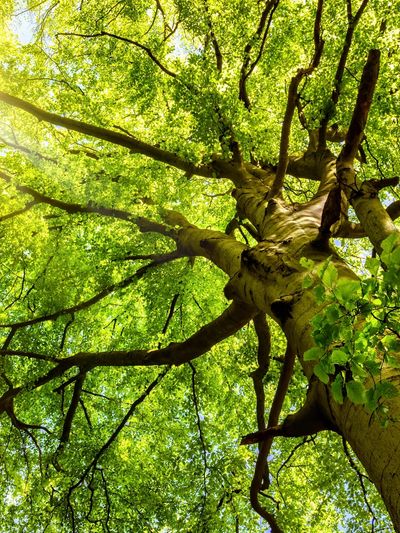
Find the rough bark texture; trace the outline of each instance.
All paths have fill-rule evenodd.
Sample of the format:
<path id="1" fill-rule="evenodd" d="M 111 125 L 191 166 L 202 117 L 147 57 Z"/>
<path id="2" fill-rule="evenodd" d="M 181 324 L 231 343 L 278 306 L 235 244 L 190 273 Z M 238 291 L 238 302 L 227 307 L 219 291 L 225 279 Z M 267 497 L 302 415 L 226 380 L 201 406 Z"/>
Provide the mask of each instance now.
<path id="1" fill-rule="evenodd" d="M 303 281 L 306 271 L 299 263 L 301 257 L 306 257 L 319 264 L 330 256 L 341 278 L 356 279 L 355 275 L 329 245 L 327 239 L 321 239 L 321 230 L 324 208 L 334 181 L 335 169 L 335 159 L 327 152 L 312 156 L 314 173 L 321 181 L 320 191 L 312 201 L 299 205 L 288 205 L 281 199 L 267 200 L 269 188 L 274 179 L 273 172 L 265 172 L 261 179 L 259 170 L 256 177 L 247 170 L 243 170 L 241 180 L 236 179 L 237 188 L 234 192 L 239 212 L 253 223 L 260 237 L 260 241 L 255 247 L 242 249 L 239 266 L 237 260 L 232 263 L 238 265 L 236 272 L 230 268 L 230 279 L 225 290 L 227 297 L 241 300 L 265 312 L 280 324 L 297 355 L 313 390 L 308 396 L 304 409 L 294 416 L 288 418 L 281 429 L 275 434 L 290 436 L 305 435 L 324 429 L 333 429 L 342 435 L 350 444 L 382 496 L 397 532 L 400 528 L 400 398 L 393 399 L 390 403 L 390 414 L 395 420 L 385 430 L 365 407 L 354 404 L 347 400 L 341 406 L 334 401 L 327 386 L 313 378 L 313 364 L 302 360 L 303 353 L 313 345 L 310 321 L 321 309 L 314 299 L 312 289 L 303 289 Z M 364 228 L 367 234 L 373 226 L 374 235 L 380 231 L 378 244 L 387 233 L 382 228 L 389 217 L 372 216 L 373 204 L 367 213 L 360 209 L 359 220 L 367 219 Z M 380 379 L 389 379 L 395 386 L 400 386 L 400 371 L 384 367 Z M 227 244 L 214 239 L 212 243 L 214 258 Z M 306 166 L 311 163 L 306 159 L 298 164 L 298 169 L 312 171 Z M 204 249 L 208 251 L 212 245 L 203 243 Z"/>

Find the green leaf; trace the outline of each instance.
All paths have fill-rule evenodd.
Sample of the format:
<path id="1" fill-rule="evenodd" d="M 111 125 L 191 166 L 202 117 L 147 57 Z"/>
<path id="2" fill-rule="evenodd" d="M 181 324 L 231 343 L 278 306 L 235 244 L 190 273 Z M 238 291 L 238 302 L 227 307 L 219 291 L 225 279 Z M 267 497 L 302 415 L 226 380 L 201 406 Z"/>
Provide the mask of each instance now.
<path id="1" fill-rule="evenodd" d="M 314 373 L 323 383 L 328 384 L 329 382 L 329 376 L 322 367 L 321 364 L 318 364 L 314 367 L 313 371 Z"/>
<path id="2" fill-rule="evenodd" d="M 335 295 L 341 304 L 348 304 L 358 299 L 361 295 L 361 283 L 358 281 L 345 279 L 347 280 L 340 280 L 337 284 L 335 291 Z"/>
<path id="3" fill-rule="evenodd" d="M 390 253 L 396 245 L 398 243 L 399 237 L 396 233 L 392 233 L 386 238 L 382 241 L 381 246 L 382 250 L 387 253 Z"/>
<path id="4" fill-rule="evenodd" d="M 322 303 L 325 299 L 325 294 L 326 290 L 324 286 L 320 284 L 316 286 L 313 291 L 317 301 L 317 303 Z"/>
<path id="5" fill-rule="evenodd" d="M 356 376 L 363 378 L 367 377 L 368 374 L 366 370 L 362 364 L 358 364 L 354 359 L 350 362 L 350 369 L 353 375 Z"/>
<path id="6" fill-rule="evenodd" d="M 302 266 L 308 270 L 311 270 L 313 267 L 315 263 L 314 261 L 305 257 L 302 257 L 299 262 L 301 266 Z"/>
<path id="7" fill-rule="evenodd" d="M 339 349 L 336 349 L 332 351 L 330 358 L 330 359 L 332 363 L 340 365 L 344 365 L 348 360 L 350 356 L 351 355 L 344 351 Z"/>
<path id="8" fill-rule="evenodd" d="M 385 358 L 385 359 L 389 365 L 393 368 L 400 368 L 400 361 L 398 356 L 387 355 Z"/>
<path id="9" fill-rule="evenodd" d="M 361 404 L 365 403 L 366 399 L 366 391 L 363 385 L 359 382 L 352 380 L 346 383 L 346 390 L 348 398 L 355 404 Z"/>
<path id="10" fill-rule="evenodd" d="M 398 396 L 399 395 L 399 391 L 397 387 L 392 383 L 387 380 L 383 380 L 376 385 L 376 389 L 381 397 L 385 398 L 386 399 L 391 399 Z"/>
<path id="11" fill-rule="evenodd" d="M 314 281 L 312 277 L 308 275 L 306 275 L 303 280 L 302 286 L 304 287 L 302 288 L 308 288 L 312 286 Z"/>
<path id="12" fill-rule="evenodd" d="M 378 405 L 377 395 L 376 394 L 375 387 L 372 387 L 366 391 L 365 398 L 366 399 L 365 404 L 368 409 L 372 412 L 374 412 Z"/>
<path id="13" fill-rule="evenodd" d="M 325 309 L 325 314 L 326 318 L 329 323 L 333 323 L 337 321 L 338 320 L 340 316 L 340 312 L 338 307 L 336 304 L 332 304 Z"/>
<path id="14" fill-rule="evenodd" d="M 333 382 L 331 386 L 332 390 L 332 394 L 334 399 L 337 403 L 342 404 L 343 402 L 343 379 L 341 375 L 342 374 L 338 374 Z"/>
<path id="15" fill-rule="evenodd" d="M 371 274 L 371 275 L 376 276 L 380 268 L 380 262 L 378 258 L 376 258 L 368 257 L 365 261 L 365 265 Z"/>
<path id="16" fill-rule="evenodd" d="M 400 245 L 400 238 L 397 233 L 393 233 L 385 239 L 381 244 L 382 249 L 381 258 L 384 263 L 388 266 L 392 265 L 397 265 L 400 263 L 400 259 L 398 250 Z"/>
<path id="17" fill-rule="evenodd" d="M 381 363 L 375 360 L 366 359 L 363 364 L 368 373 L 374 376 L 379 374 L 381 369 Z"/>
<path id="18" fill-rule="evenodd" d="M 306 351 L 303 356 L 304 361 L 318 360 L 323 356 L 324 352 L 320 347 L 315 346 Z"/>
<path id="19" fill-rule="evenodd" d="M 333 264 L 332 262 L 329 262 L 322 274 L 322 281 L 327 287 L 332 288 L 338 278 L 338 272 L 336 268 Z"/>
<path id="20" fill-rule="evenodd" d="M 400 351 L 400 340 L 397 336 L 393 335 L 385 335 L 381 340 L 382 343 L 385 347 L 387 349 L 390 351 Z"/>

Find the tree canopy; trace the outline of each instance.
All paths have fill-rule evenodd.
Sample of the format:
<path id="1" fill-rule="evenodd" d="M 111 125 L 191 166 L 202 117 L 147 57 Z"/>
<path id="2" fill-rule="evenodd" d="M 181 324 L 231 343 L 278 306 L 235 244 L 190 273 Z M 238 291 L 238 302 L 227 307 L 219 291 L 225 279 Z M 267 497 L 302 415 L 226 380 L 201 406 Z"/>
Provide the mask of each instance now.
<path id="1" fill-rule="evenodd" d="M 400 373 L 387 375 L 384 365 L 398 370 L 400 258 L 395 220 L 398 214 L 400 79 L 399 43 L 400 3 L 377 0 L 118 0 L 5 0 L 0 7 L 0 198 L 1 273 L 0 368 L 1 531 L 288 531 L 393 531 L 395 499 L 383 501 L 357 456 L 361 455 L 340 424 L 285 432 L 284 418 L 301 410 L 316 382 L 339 411 L 342 405 L 363 409 L 365 424 L 380 437 L 399 423 L 395 406 Z M 284 262 L 259 270 L 262 253 L 278 258 L 284 245 L 308 237 L 315 250 L 291 248 Z M 253 274 L 258 285 L 241 285 L 242 269 Z M 281 271 L 278 290 L 268 277 L 273 269 Z M 299 334 L 301 317 L 306 319 L 307 341 Z M 338 183 L 325 169 L 337 164 Z M 292 209 L 284 234 L 282 212 Z M 398 441 L 393 437 L 393 458 L 399 453 Z"/>

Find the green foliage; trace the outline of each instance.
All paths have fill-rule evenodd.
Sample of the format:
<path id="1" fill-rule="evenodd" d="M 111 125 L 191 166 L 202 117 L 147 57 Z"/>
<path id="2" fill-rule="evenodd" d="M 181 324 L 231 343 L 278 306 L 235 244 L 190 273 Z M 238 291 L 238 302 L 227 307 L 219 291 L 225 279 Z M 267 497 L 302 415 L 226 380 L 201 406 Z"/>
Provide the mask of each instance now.
<path id="1" fill-rule="evenodd" d="M 58 447 L 79 371 L 78 367 L 32 391 L 33 382 L 54 367 L 47 361 L 14 355 L 0 356 L 0 393 L 6 395 L 11 387 L 25 387 L 12 406 L 19 421 L 40 428 L 13 425 L 5 412 L 0 419 L 0 532 L 192 531 L 196 532 L 265 531 L 265 526 L 250 508 L 248 497 L 257 449 L 239 447 L 240 436 L 254 430 L 256 423 L 254 393 L 249 375 L 256 369 L 257 344 L 253 330 L 247 326 L 190 365 L 172 368 L 132 414 L 123 429 L 93 467 L 89 468 L 131 407 L 159 374 L 155 368 L 97 368 L 86 373 L 68 444 Z M 223 231 L 236 213 L 231 181 L 184 175 L 172 167 L 117 146 L 53 126 L 1 104 L 0 167 L 12 176 L 12 183 L 0 181 L 0 338 L 2 346 L 61 359 L 80 352 L 156 349 L 187 338 L 227 308 L 223 290 L 227 277 L 205 260 L 183 258 L 154 268 L 125 287 L 114 290 L 92 305 L 14 330 L 9 326 L 71 308 L 134 275 L 148 260 L 126 257 L 166 253 L 175 246 L 167 237 L 141 233 L 133 223 L 93 213 L 68 213 L 40 202 L 25 209 L 31 197 L 17 188 L 20 184 L 67 203 L 127 210 L 134 216 L 160 220 L 157 206 L 181 211 L 192 224 Z M 122 2 L 5 0 L 0 3 L 0 90 L 13 93 L 49 111 L 124 133 L 175 153 L 193 163 L 209 163 L 216 152 L 229 156 L 231 126 L 246 158 L 275 165 L 290 76 L 311 61 L 316 0 L 282 0 L 274 15 L 263 53 L 248 82 L 251 112 L 237 98 L 244 48 L 251 42 L 250 63 L 256 60 L 262 39 L 255 34 L 265 3 L 248 0 L 126 0 Z M 365 382 L 379 375 L 381 363 L 376 357 L 375 347 L 391 367 L 399 366 L 398 291 L 399 248 L 389 239 L 383 247 L 384 270 L 377 258 L 366 260 L 363 279 L 340 281 L 333 259 L 305 278 L 304 287 L 310 289 L 323 309 L 313 322 L 315 346 L 304 354 L 304 360 L 315 362 L 315 374 L 331 387 L 336 402 L 364 403 L 385 422 L 385 405 L 398 392 L 389 381 Z M 335 109 L 328 109 L 333 79 L 346 31 L 346 3 L 327 0 L 322 22 L 325 49 L 319 69 L 300 86 L 300 99 L 309 127 L 316 127 L 326 110 L 342 128 L 348 125 L 365 56 L 372 46 L 384 45 L 379 85 L 368 132 L 368 178 L 393 173 L 398 164 L 398 131 L 399 102 L 398 13 L 378 0 L 371 0 L 352 48 L 341 88 L 343 96 Z M 262 501 L 288 532 L 367 531 L 372 518 L 365 497 L 376 513 L 381 531 L 391 531 L 386 512 L 373 486 L 367 483 L 365 496 L 336 436 L 321 434 L 314 439 L 276 440 L 270 456 L 271 490 Z M 271 367 L 264 381 L 266 406 L 271 404 L 280 375 L 285 344 L 274 325 Z M 303 402 L 308 383 L 297 367 L 282 412 L 295 412 Z M 285 194 L 294 205 L 308 198 L 318 183 L 287 177 Z M 292 126 L 291 151 L 306 151 L 309 137 L 297 119 Z M 142 48 L 108 36 L 80 37 L 62 33 L 98 34 L 103 30 L 142 44 Z M 217 71 L 210 22 L 224 58 L 222 72 Z M 343 257 L 366 253 L 362 245 L 342 244 Z M 173 75 L 164 72 L 146 52 L 146 47 Z M 383 19 L 388 27 L 384 36 L 377 31 Z M 300 264 L 312 271 L 315 263 L 305 259 Z M 167 328 L 166 321 L 176 294 L 176 304 Z M 238 240 L 252 238 L 236 230 Z"/>
<path id="2" fill-rule="evenodd" d="M 311 287 L 318 302 L 324 306 L 321 311 L 313 320 L 313 336 L 316 346 L 311 348 L 304 353 L 304 361 L 317 361 L 314 370 L 315 375 L 325 384 L 330 383 L 334 397 L 340 404 L 346 396 L 355 404 L 365 404 L 369 410 L 379 416 L 383 424 L 387 424 L 387 401 L 399 394 L 396 388 L 389 380 L 379 378 L 384 364 L 394 369 L 400 368 L 398 353 L 400 346 L 400 285 L 400 253 L 399 238 L 397 234 L 392 234 L 382 242 L 382 252 L 380 258 L 367 257 L 364 264 L 365 272 L 359 280 L 352 279 L 338 280 L 338 272 L 331 258 L 321 266 L 313 269 L 313 276 L 308 275 L 303 286 L 307 288 Z M 302 266 L 312 269 L 313 263 L 303 259 Z"/>

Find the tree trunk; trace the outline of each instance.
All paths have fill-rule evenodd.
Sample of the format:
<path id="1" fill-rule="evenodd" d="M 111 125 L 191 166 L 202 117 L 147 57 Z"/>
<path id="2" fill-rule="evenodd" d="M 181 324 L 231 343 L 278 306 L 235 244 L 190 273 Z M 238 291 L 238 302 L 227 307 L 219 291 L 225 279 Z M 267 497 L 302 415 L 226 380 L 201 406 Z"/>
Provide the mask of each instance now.
<path id="1" fill-rule="evenodd" d="M 246 172 L 246 178 L 234 192 L 239 212 L 253 223 L 260 240 L 254 248 L 235 246 L 222 234 L 195 236 L 196 230 L 188 226 L 181 230 L 180 238 L 186 249 L 192 248 L 193 252 L 208 257 L 231 276 L 225 290 L 226 297 L 241 300 L 263 311 L 280 324 L 292 348 L 296 353 L 310 384 L 309 392 L 304 406 L 297 414 L 288 416 L 283 425 L 285 436 L 300 436 L 314 433 L 322 429 L 333 429 L 348 441 L 383 498 L 396 530 L 400 531 L 400 402 L 398 397 L 389 401 L 391 420 L 387 428 L 383 428 L 378 420 L 363 406 L 354 404 L 346 398 L 341 406 L 333 400 L 329 385 L 325 385 L 313 375 L 313 362 L 303 362 L 303 353 L 313 346 L 311 321 L 325 305 L 316 302 L 312 288 L 304 289 L 303 283 L 307 270 L 299 264 L 302 257 L 312 259 L 317 266 L 330 258 L 337 270 L 340 279 L 358 279 L 354 273 L 330 246 L 322 231 L 323 224 L 321 220 L 326 214 L 331 179 L 335 169 L 335 162 L 332 158 L 321 157 L 322 166 L 319 170 L 314 166 L 315 175 L 322 177 L 319 193 L 307 204 L 289 206 L 280 198 L 268 200 L 268 185 L 273 177 L 273 173 L 258 174 L 257 178 Z M 387 379 L 400 388 L 400 371 L 384 366 L 379 379 Z M 378 225 L 378 220 L 368 222 L 370 226 Z M 342 194 L 340 202 L 346 201 Z"/>

